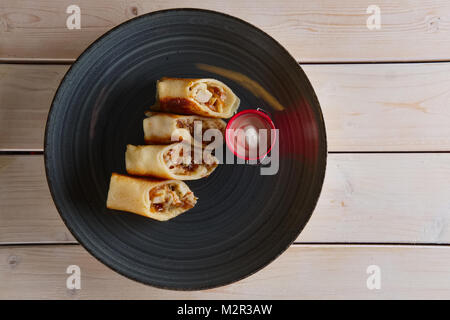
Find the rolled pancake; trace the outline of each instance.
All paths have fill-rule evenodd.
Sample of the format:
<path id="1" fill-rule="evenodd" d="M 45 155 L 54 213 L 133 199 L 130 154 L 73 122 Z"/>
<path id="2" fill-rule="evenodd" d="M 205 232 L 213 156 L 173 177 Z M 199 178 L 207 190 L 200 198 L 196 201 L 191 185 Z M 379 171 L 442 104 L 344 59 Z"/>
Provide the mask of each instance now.
<path id="1" fill-rule="evenodd" d="M 207 129 L 218 129 L 224 138 L 226 123 L 220 119 L 215 119 L 193 115 L 179 115 L 167 113 L 153 112 L 146 112 L 147 118 L 143 119 L 144 138 L 146 143 L 151 144 L 165 144 L 184 141 L 192 144 L 194 140 L 194 121 L 200 121 L 202 126 L 202 136 Z M 206 145 L 210 143 L 207 141 L 199 141 Z"/>
<path id="2" fill-rule="evenodd" d="M 187 185 L 183 181 L 169 180 L 154 180 L 150 179 L 133 177 L 112 173 L 107 200 L 107 208 L 134 213 L 161 221 L 165 221 L 173 218 L 195 206 L 197 199 Z"/>
<path id="3" fill-rule="evenodd" d="M 230 88 L 220 81 L 213 79 L 192 79 L 170 78 L 163 78 L 157 82 L 156 104 L 150 109 L 181 114 L 191 114 L 216 118 L 229 118 L 234 115 L 239 106 L 240 102 L 239 98 L 234 94 Z"/>
<path id="4" fill-rule="evenodd" d="M 218 165 L 218 159 L 209 154 L 201 159 L 201 163 L 194 163 L 194 151 L 201 152 L 203 151 L 185 144 L 183 149 L 183 143 L 180 142 L 169 145 L 156 145 L 138 146 L 128 145 L 125 156 L 126 164 L 126 169 L 129 174 L 143 176 L 151 176 L 164 179 L 191 180 L 199 179 L 210 175 Z M 187 147 L 192 152 L 186 152 Z"/>

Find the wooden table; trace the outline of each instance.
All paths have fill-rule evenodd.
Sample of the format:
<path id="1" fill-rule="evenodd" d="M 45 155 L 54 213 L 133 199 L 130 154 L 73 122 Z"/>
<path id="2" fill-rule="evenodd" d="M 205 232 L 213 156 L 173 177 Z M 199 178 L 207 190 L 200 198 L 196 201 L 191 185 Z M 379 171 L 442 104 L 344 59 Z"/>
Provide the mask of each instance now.
<path id="1" fill-rule="evenodd" d="M 446 0 L 341 0 L 308 1 L 304 0 L 228 0 L 138 0 L 130 1 L 108 0 L 2 0 L 0 6 L 0 298 L 145 298 L 152 299 L 175 298 L 267 298 L 450 298 L 450 152 L 450 39 L 450 2 Z M 92 41 L 112 27 L 134 16 L 156 10 L 181 6 L 211 9 L 235 15 L 257 25 L 278 40 L 299 60 L 317 92 L 325 117 L 329 142 L 329 158 L 325 182 L 320 200 L 311 220 L 295 244 L 267 268 L 244 280 L 218 289 L 193 292 L 174 292 L 144 286 L 114 273 L 91 256 L 76 242 L 61 220 L 50 197 L 43 166 L 43 136 L 46 117 L 55 90 L 70 64 Z M 66 289 L 66 268 L 70 265 L 81 266 L 82 290 Z M 366 8 L 373 3 L 381 8 L 381 30 L 368 30 Z M 67 6 L 77 4 L 81 9 L 81 30 L 66 28 Z M 370 264 L 378 266 L 381 272 L 381 289 L 369 290 L 367 268 Z"/>

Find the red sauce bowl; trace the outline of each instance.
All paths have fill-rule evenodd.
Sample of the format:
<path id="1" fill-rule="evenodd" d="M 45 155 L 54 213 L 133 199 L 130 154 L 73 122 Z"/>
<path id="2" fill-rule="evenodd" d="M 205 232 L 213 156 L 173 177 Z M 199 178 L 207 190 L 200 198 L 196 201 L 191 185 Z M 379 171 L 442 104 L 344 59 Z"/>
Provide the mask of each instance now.
<path id="1" fill-rule="evenodd" d="M 252 109 L 242 111 L 233 116 L 228 122 L 225 133 L 225 141 L 230 151 L 238 157 L 245 160 L 259 160 L 264 159 L 271 150 L 276 140 L 276 129 L 274 124 L 268 114 L 260 109 Z M 267 130 L 260 134 L 266 133 L 266 148 L 260 148 L 259 135 L 261 129 Z M 256 149 L 253 149 L 253 154 L 249 149 L 254 148 L 256 144 Z"/>

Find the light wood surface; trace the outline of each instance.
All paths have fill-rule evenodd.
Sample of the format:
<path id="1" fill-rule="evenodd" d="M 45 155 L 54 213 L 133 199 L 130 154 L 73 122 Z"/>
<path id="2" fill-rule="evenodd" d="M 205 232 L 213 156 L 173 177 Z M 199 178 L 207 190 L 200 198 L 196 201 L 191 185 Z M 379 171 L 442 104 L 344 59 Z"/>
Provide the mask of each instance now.
<path id="1" fill-rule="evenodd" d="M 43 150 L 44 131 L 48 112 L 54 95 L 61 80 L 69 66 L 41 65 L 30 65 L 0 64 L 0 150 Z"/>
<path id="2" fill-rule="evenodd" d="M 317 94 L 323 110 L 327 128 L 329 151 L 450 151 L 450 76 L 450 63 L 408 64 L 314 65 L 302 65 L 310 79 Z M 0 150 L 42 150 L 45 121 L 54 93 L 68 66 L 64 65 L 15 65 L 0 65 Z"/>
<path id="3" fill-rule="evenodd" d="M 99 262 L 78 245 L 56 246 L 0 247 L 0 298 L 17 299 L 45 298 L 60 299 L 245 299 L 396 299 L 403 297 L 431 299 L 436 298 L 442 299 L 450 297 L 450 251 L 448 247 L 379 246 L 326 246 L 296 245 L 290 248 L 275 261 L 258 273 L 236 283 L 224 287 L 202 291 L 182 292 L 157 289 L 137 283 L 115 273 Z M 66 272 L 68 265 L 78 265 L 81 271 L 81 290 L 66 289 L 66 281 L 69 276 Z M 379 266 L 381 273 L 381 290 L 369 290 L 366 284 L 368 276 L 367 268 L 372 265 Z"/>
<path id="4" fill-rule="evenodd" d="M 43 155 L 13 155 L 2 155 L 0 158 L 0 244 L 9 243 L 52 243 L 56 242 L 65 243 L 75 243 L 74 238 L 65 226 L 54 205 L 46 182 Z"/>
<path id="5" fill-rule="evenodd" d="M 301 242 L 330 243 L 336 242 L 355 243 L 367 242 L 376 243 L 450 243 L 450 183 L 450 153 L 432 154 L 330 154 L 323 190 L 314 214 L 297 241 Z M 46 182 L 42 156 L 15 156 L 0 156 L 0 226 L 0 243 L 74 243 L 74 239 L 64 225 L 53 204 Z"/>
<path id="6" fill-rule="evenodd" d="M 306 65 L 304 68 L 315 90 L 323 110 L 327 129 L 327 135 L 330 151 L 450 151 L 450 63 L 432 63 L 418 64 L 409 64 Z"/>
<path id="7" fill-rule="evenodd" d="M 139 15 L 156 10 L 180 7 L 194 7 L 219 11 L 239 17 L 263 29 L 288 49 L 294 57 L 303 62 L 356 61 L 432 61 L 450 59 L 450 38 L 448 34 L 450 27 L 450 3 L 446 0 L 379 0 L 375 2 L 371 0 L 325 0 L 317 1 L 283 0 L 278 1 L 266 0 L 231 0 L 227 1 L 215 0 L 138 0 L 131 1 L 115 0 L 78 1 L 63 0 L 2 0 L 0 7 L 1 12 L 0 25 L 0 59 L 5 61 L 34 59 L 51 60 L 60 59 L 72 61 L 94 40 L 108 30 L 124 21 Z M 81 30 L 70 30 L 66 28 L 67 6 L 77 4 L 81 9 Z M 366 12 L 369 5 L 379 5 L 381 12 L 381 30 L 368 30 L 366 23 L 369 16 Z"/>
<path id="8" fill-rule="evenodd" d="M 128 19 L 152 11 L 177 7 L 196 7 L 224 12 L 241 18 L 263 29 L 289 50 L 302 65 L 317 93 L 326 121 L 329 149 L 328 166 L 323 190 L 314 214 L 295 244 L 274 262 L 253 276 L 231 285 L 206 291 L 180 292 L 157 289 L 137 283 L 113 272 L 90 255 L 77 243 L 60 218 L 52 201 L 46 182 L 42 155 L 0 154 L 0 299 L 25 298 L 52 299 L 312 299 L 450 298 L 450 60 L 450 2 L 446 0 L 347 0 L 282 0 L 278 1 L 232 0 L 132 0 L 79 0 L 0 0 L 0 153 L 42 151 L 46 117 L 54 94 L 69 65 L 54 63 L 70 63 L 93 41 L 106 31 Z M 70 265 L 80 265 L 82 274 L 82 290 L 66 290 L 66 268 Z M 75 3 L 81 7 L 81 30 L 68 30 L 66 7 Z M 381 8 L 381 30 L 371 30 L 366 27 L 367 7 L 375 4 Z M 382 290 L 367 290 L 368 265 L 377 265 L 381 268 Z"/>

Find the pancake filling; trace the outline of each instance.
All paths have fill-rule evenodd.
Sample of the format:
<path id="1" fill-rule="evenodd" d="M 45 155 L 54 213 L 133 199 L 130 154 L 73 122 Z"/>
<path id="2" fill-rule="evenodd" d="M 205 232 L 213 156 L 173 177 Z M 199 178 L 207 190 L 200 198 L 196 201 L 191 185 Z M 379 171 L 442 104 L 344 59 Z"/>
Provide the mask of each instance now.
<path id="1" fill-rule="evenodd" d="M 202 136 L 203 138 L 205 132 L 209 129 L 215 129 L 219 130 L 222 134 L 223 137 L 225 129 L 224 124 L 219 121 L 213 119 L 205 121 L 206 120 L 197 120 L 193 118 L 188 118 L 186 119 L 181 119 L 177 120 L 177 128 L 184 128 L 188 130 L 189 130 L 191 136 L 194 137 L 194 128 L 195 126 L 194 121 L 202 121 Z M 206 141 L 202 143 L 205 144 L 210 143 Z"/>
<path id="2" fill-rule="evenodd" d="M 150 208 L 151 212 L 169 212 L 174 209 L 178 208 L 187 209 L 194 207 L 197 199 L 192 192 L 183 190 L 181 190 L 178 184 L 164 184 L 164 185 L 151 189 L 149 193 L 149 198 L 151 206 Z"/>
<path id="3" fill-rule="evenodd" d="M 210 86 L 205 83 L 201 82 L 193 85 L 190 89 L 192 93 L 193 98 L 200 103 L 206 105 L 210 109 L 215 112 L 222 113 L 226 98 L 226 94 L 223 89 L 215 86 Z"/>
<path id="4" fill-rule="evenodd" d="M 218 164 L 216 159 L 210 154 L 207 154 L 202 160 L 201 164 L 194 163 L 194 148 L 190 148 L 191 152 L 186 155 L 181 144 L 178 144 L 168 150 L 164 154 L 164 160 L 167 166 L 171 172 L 177 175 L 187 175 L 191 173 L 194 174 L 199 170 L 206 168 L 207 172 Z"/>

